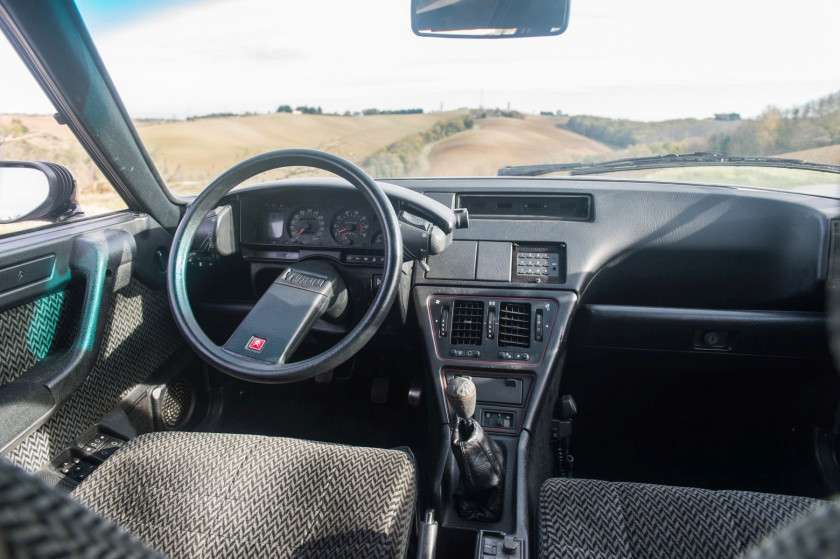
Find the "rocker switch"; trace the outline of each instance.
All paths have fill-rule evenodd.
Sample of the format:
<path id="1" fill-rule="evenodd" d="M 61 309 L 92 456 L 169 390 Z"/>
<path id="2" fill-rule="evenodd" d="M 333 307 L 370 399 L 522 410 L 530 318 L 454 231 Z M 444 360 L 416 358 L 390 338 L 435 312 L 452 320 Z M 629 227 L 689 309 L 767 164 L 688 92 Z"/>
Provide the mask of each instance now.
<path id="1" fill-rule="evenodd" d="M 525 556 L 525 541 L 521 538 L 506 535 L 505 533 L 499 532 L 482 531 L 479 536 L 479 553 L 475 556 L 484 559 L 498 558 L 513 559 L 523 559 Z"/>

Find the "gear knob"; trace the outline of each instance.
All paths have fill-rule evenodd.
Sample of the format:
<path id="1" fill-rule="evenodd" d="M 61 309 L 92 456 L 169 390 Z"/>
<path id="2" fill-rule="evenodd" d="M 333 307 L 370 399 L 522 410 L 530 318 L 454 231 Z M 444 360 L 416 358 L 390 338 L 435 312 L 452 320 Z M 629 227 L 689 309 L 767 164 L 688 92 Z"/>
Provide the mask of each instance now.
<path id="1" fill-rule="evenodd" d="M 466 376 L 457 376 L 447 382 L 445 393 L 450 407 L 458 416 L 467 419 L 472 418 L 475 410 L 476 402 L 476 387 L 470 377 Z"/>

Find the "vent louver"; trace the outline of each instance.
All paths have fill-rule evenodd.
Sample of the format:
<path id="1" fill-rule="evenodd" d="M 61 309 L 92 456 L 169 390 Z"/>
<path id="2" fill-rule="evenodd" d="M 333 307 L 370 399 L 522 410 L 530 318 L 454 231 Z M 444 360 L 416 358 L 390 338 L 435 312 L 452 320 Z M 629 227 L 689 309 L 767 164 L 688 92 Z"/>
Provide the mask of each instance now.
<path id="1" fill-rule="evenodd" d="M 499 316 L 499 336 L 498 338 L 500 347 L 517 347 L 526 348 L 530 347 L 531 331 L 530 332 L 531 314 L 531 304 L 523 303 L 502 302 L 500 307 Z"/>
<path id="2" fill-rule="evenodd" d="M 832 220 L 830 226 L 831 234 L 829 248 L 829 259 L 828 282 L 829 287 L 836 289 L 840 289 L 840 220 Z"/>
<path id="3" fill-rule="evenodd" d="M 451 343 L 454 345 L 481 345 L 482 341 L 484 310 L 484 302 L 480 301 L 470 301 L 456 300 L 454 305 L 451 334 Z"/>

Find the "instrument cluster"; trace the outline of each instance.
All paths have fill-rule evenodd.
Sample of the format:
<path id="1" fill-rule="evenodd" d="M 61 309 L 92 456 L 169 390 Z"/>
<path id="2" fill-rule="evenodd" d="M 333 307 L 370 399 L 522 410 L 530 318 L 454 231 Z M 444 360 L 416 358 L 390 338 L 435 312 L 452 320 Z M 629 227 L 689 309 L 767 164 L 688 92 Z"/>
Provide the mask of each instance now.
<path id="1" fill-rule="evenodd" d="M 361 197 L 346 193 L 331 192 L 329 201 L 317 202 L 310 196 L 301 195 L 242 197 L 241 230 L 243 243 L 250 244 L 280 246 L 382 248 L 383 234 L 373 211 Z"/>

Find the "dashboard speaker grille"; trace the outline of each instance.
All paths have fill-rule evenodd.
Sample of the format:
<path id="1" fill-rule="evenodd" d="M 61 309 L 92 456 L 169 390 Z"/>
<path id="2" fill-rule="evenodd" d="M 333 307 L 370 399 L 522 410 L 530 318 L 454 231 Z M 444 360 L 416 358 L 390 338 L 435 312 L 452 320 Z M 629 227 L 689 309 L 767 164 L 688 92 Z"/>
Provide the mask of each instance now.
<path id="1" fill-rule="evenodd" d="M 454 304 L 451 337 L 451 343 L 454 345 L 481 345 L 482 341 L 482 337 L 484 316 L 484 301 L 470 301 L 456 300 Z"/>
<path id="2" fill-rule="evenodd" d="M 500 347 L 520 347 L 525 348 L 530 347 L 531 333 L 530 329 L 531 317 L 531 306 L 527 303 L 520 303 L 504 302 L 500 304 L 499 317 L 499 336 L 498 338 Z"/>

